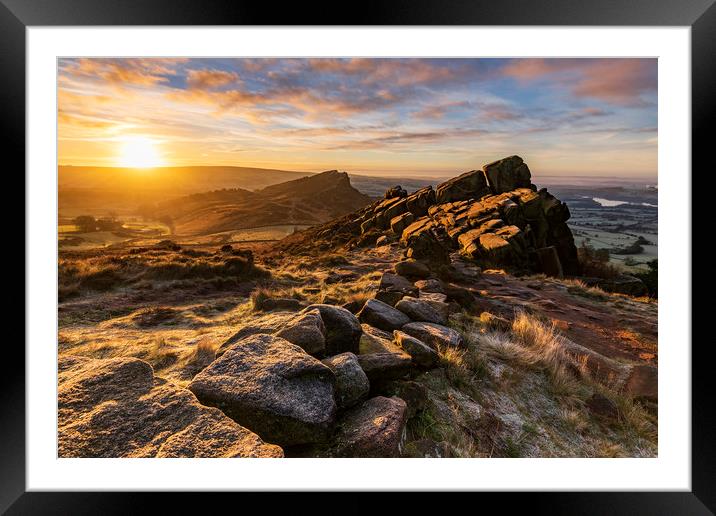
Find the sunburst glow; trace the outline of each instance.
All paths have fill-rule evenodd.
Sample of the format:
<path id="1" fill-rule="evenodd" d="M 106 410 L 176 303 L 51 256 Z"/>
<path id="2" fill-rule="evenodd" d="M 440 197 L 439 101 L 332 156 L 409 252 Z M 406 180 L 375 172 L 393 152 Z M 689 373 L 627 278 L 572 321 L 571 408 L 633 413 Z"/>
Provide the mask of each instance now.
<path id="1" fill-rule="evenodd" d="M 121 145 L 118 157 L 118 166 L 132 168 L 152 168 L 162 166 L 165 164 L 158 148 L 158 144 L 154 140 L 144 137 L 136 137 L 124 141 Z"/>

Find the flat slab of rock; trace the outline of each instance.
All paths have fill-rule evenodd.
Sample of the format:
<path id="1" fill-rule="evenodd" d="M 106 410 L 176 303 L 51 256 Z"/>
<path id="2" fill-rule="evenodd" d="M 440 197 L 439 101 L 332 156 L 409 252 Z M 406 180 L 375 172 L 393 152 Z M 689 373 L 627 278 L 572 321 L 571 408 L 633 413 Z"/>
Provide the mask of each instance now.
<path id="1" fill-rule="evenodd" d="M 319 312 L 326 329 L 325 340 L 325 355 L 333 355 L 344 352 L 359 353 L 359 344 L 362 333 L 360 322 L 356 316 L 348 310 L 338 306 L 323 304 L 313 304 L 303 310 L 304 314 L 316 308 Z"/>
<path id="2" fill-rule="evenodd" d="M 411 320 L 416 321 L 430 322 L 443 325 L 447 323 L 447 319 L 444 314 L 439 312 L 429 303 L 423 300 L 417 299 L 412 297 L 406 296 L 396 303 L 395 308 L 408 316 Z"/>
<path id="3" fill-rule="evenodd" d="M 394 333 L 394 343 L 411 356 L 412 362 L 419 367 L 430 368 L 435 367 L 439 360 L 439 356 L 437 352 L 420 340 L 402 331 L 396 330 Z"/>
<path id="4" fill-rule="evenodd" d="M 325 350 L 325 340 L 326 329 L 322 319 L 320 313 L 316 308 L 299 314 L 286 322 L 284 327 L 274 334 L 277 336 L 283 338 L 300 347 L 309 354 L 314 355 L 322 354 Z"/>
<path id="5" fill-rule="evenodd" d="M 377 458 L 384 457 L 391 458 L 400 456 L 405 425 L 407 420 L 407 404 L 401 399 L 396 397 L 388 398 L 379 396 L 370 399 L 358 406 L 346 412 L 340 420 L 332 449 L 329 454 L 334 457 Z"/>
<path id="6" fill-rule="evenodd" d="M 442 325 L 424 322 L 413 322 L 402 327 L 402 331 L 420 340 L 432 348 L 437 350 L 440 347 L 446 346 L 455 347 L 464 347 L 465 343 L 463 338 L 457 331 Z"/>
<path id="7" fill-rule="evenodd" d="M 371 384 L 378 383 L 383 381 L 403 378 L 410 371 L 412 364 L 411 356 L 406 353 L 371 353 L 358 356 L 358 362 L 368 378 Z"/>
<path id="8" fill-rule="evenodd" d="M 286 340 L 272 335 L 255 335 L 240 341 L 229 348 L 223 355 L 194 377 L 188 388 L 193 392 L 202 403 L 219 408 L 237 422 L 250 428 L 266 440 L 284 445 L 290 445 L 319 442 L 327 438 L 335 418 L 336 406 L 333 396 L 335 377 L 331 369 Z"/>
<path id="9" fill-rule="evenodd" d="M 369 299 L 358 314 L 359 320 L 377 328 L 387 331 L 392 331 L 400 328 L 411 320 L 406 314 L 384 302 L 374 299 Z"/>
<path id="10" fill-rule="evenodd" d="M 281 447 L 265 443 L 260 437 L 229 418 L 218 409 L 201 405 L 191 392 L 154 376 L 151 366 L 145 362 L 134 358 L 96 359 L 60 355 L 58 381 L 58 449 L 60 457 L 283 457 Z"/>
<path id="11" fill-rule="evenodd" d="M 353 353 L 347 352 L 323 360 L 323 363 L 329 367 L 334 373 L 336 377 L 335 393 L 335 397 L 338 408 L 347 408 L 356 404 L 368 395 L 370 388 L 369 380 L 365 373 L 361 367 L 357 358 Z"/>

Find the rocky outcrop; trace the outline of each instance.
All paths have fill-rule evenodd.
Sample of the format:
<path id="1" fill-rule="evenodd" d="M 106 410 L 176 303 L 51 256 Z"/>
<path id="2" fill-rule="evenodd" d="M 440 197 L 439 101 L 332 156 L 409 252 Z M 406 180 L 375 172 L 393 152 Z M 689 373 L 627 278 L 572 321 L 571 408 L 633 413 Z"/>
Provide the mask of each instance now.
<path id="1" fill-rule="evenodd" d="M 260 437 L 229 418 L 217 409 L 201 405 L 191 392 L 154 376 L 151 366 L 145 362 L 134 358 L 94 359 L 70 356 L 60 356 L 58 364 L 58 452 L 60 457 L 283 457 L 281 447 L 264 443 Z"/>
<path id="2" fill-rule="evenodd" d="M 400 236 L 400 241 L 406 248 L 406 256 L 436 264 L 445 264 L 450 251 L 457 249 L 466 257 L 485 266 L 504 266 L 556 276 L 580 274 L 577 252 L 571 232 L 566 223 L 570 216 L 567 206 L 543 189 L 539 190 L 531 183 L 531 171 L 519 156 L 511 156 L 484 166 L 482 170 L 472 170 L 438 185 L 435 190 L 428 186 L 408 196 L 398 196 L 391 192 L 386 192 L 386 198 L 360 211 L 351 224 L 362 233 L 389 231 Z"/>
<path id="3" fill-rule="evenodd" d="M 335 417 L 336 407 L 334 396 L 335 377 L 331 369 L 286 340 L 272 335 L 255 335 L 239 341 L 226 350 L 223 355 L 194 377 L 188 387 L 203 404 L 217 407 L 240 424 L 245 424 L 266 440 L 283 445 L 292 445 L 319 442 L 328 438 Z"/>

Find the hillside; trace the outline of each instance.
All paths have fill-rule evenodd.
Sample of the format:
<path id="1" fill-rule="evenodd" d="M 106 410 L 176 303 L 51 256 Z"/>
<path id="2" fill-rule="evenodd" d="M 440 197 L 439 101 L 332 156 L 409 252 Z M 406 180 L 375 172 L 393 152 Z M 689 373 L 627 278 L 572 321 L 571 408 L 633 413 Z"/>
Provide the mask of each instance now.
<path id="1" fill-rule="evenodd" d="M 270 186 L 254 192 L 242 189 L 224 190 L 191 195 L 160 203 L 157 208 L 157 216 L 169 216 L 174 220 L 175 230 L 180 235 L 200 235 L 240 229 L 283 224 L 311 225 L 325 222 L 365 206 L 372 200 L 351 186 L 350 180 L 346 172 L 328 171 L 322 173 Z"/>
<path id="2" fill-rule="evenodd" d="M 607 292 L 581 282 L 582 263 L 566 221 L 571 217 L 567 205 L 532 183 L 530 170 L 518 156 L 511 156 L 437 185 L 411 192 L 391 187 L 384 198 L 274 243 L 234 245 L 186 244 L 148 239 L 99 250 L 59 251 L 59 390 L 58 439 L 60 457 L 653 457 L 657 455 L 658 302 L 654 299 Z M 333 171 L 252 192 L 241 190 L 221 191 L 189 197 L 175 207 L 219 227 L 222 213 L 239 224 L 244 209 L 286 210 L 316 202 L 312 213 L 329 213 L 332 198 L 342 194 L 339 210 L 361 200 L 344 174 Z"/>

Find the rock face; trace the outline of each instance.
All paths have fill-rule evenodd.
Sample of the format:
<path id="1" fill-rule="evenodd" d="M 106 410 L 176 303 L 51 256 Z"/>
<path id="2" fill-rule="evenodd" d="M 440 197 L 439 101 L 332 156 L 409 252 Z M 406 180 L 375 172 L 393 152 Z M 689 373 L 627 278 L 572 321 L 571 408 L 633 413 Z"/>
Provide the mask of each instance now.
<path id="1" fill-rule="evenodd" d="M 362 334 L 362 329 L 358 318 L 348 310 L 344 308 L 326 304 L 315 304 L 307 307 L 303 312 L 308 312 L 316 309 L 320 314 L 326 330 L 325 339 L 325 353 L 328 355 L 333 355 L 344 352 L 358 353 L 360 338 Z"/>
<path id="2" fill-rule="evenodd" d="M 413 322 L 403 326 L 402 331 L 428 345 L 432 348 L 437 350 L 441 346 L 459 347 L 464 347 L 464 341 L 461 335 L 456 331 L 448 327 L 437 324 L 422 322 Z"/>
<path id="3" fill-rule="evenodd" d="M 201 405 L 191 392 L 154 376 L 150 364 L 134 358 L 90 359 L 82 357 L 60 356 L 58 382 L 58 448 L 60 457 L 283 457 L 281 447 L 264 443 L 257 435 L 233 421 L 217 409 Z"/>
<path id="4" fill-rule="evenodd" d="M 312 309 L 296 316 L 295 318 L 287 322 L 285 327 L 277 332 L 275 335 L 285 339 L 292 343 L 297 345 L 309 354 L 313 355 L 322 354 L 325 350 L 325 340 L 326 329 L 322 319 L 320 313 L 317 309 Z"/>
<path id="5" fill-rule="evenodd" d="M 382 457 L 398 457 L 401 452 L 401 445 L 407 417 L 407 404 L 401 399 L 396 397 L 388 398 L 379 396 L 370 399 L 357 407 L 351 409 L 340 419 L 334 443 L 330 455 L 336 457 L 352 457 L 359 458 Z"/>
<path id="6" fill-rule="evenodd" d="M 365 373 L 361 367 L 357 358 L 353 353 L 346 352 L 323 360 L 323 363 L 329 367 L 334 373 L 336 377 L 335 394 L 335 398 L 339 409 L 347 408 L 353 406 L 368 395 L 370 388 L 369 380 Z"/>
<path id="7" fill-rule="evenodd" d="M 241 424 L 250 425 L 251 429 L 268 441 L 286 445 L 319 442 L 327 438 L 335 418 L 336 406 L 333 396 L 335 377 L 330 368 L 304 352 L 301 348 L 279 337 L 271 335 L 255 335 L 234 343 L 222 356 L 196 375 L 188 387 L 202 403 L 220 408 L 227 415 Z"/>
<path id="8" fill-rule="evenodd" d="M 376 299 L 369 299 L 358 314 L 359 320 L 380 329 L 387 331 L 392 331 L 400 328 L 404 325 L 410 322 L 410 318 L 402 312 L 383 302 Z"/>
<path id="9" fill-rule="evenodd" d="M 472 170 L 438 185 L 435 191 L 428 187 L 405 197 L 394 197 L 380 201 L 361 211 L 351 223 L 363 233 L 389 229 L 399 235 L 408 257 L 436 263 L 446 263 L 449 251 L 457 249 L 466 257 L 484 266 L 505 266 L 557 276 L 561 274 L 578 275 L 580 268 L 572 234 L 566 223 L 570 216 L 567 206 L 543 189 L 538 191 L 531 181 L 531 172 L 520 156 L 511 156 L 486 165 L 480 170 Z"/>

